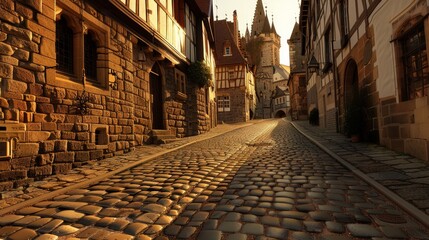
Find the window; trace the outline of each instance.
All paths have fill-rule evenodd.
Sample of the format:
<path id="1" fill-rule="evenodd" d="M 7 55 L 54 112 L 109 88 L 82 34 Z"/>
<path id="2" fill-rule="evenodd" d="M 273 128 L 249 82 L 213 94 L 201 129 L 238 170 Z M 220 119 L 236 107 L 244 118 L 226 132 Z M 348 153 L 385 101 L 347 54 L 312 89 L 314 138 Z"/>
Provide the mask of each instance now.
<path id="1" fill-rule="evenodd" d="M 175 77 L 176 87 L 177 91 L 182 93 L 185 94 L 186 94 L 186 89 L 185 74 L 180 71 L 176 69 L 175 72 Z"/>
<path id="2" fill-rule="evenodd" d="M 228 96 L 219 96 L 218 99 L 218 112 L 229 112 L 230 110 L 230 97 Z"/>
<path id="3" fill-rule="evenodd" d="M 55 48 L 56 54 L 56 77 L 47 80 L 48 83 L 57 86 L 66 87 L 81 91 L 86 83 L 89 86 L 93 86 L 96 88 L 89 88 L 88 91 L 95 91 L 101 93 L 107 93 L 108 81 L 108 68 L 107 63 L 110 55 L 106 47 L 109 40 L 110 27 L 91 15 L 87 14 L 82 15 L 78 12 L 75 12 L 74 3 L 67 1 L 60 1 L 56 7 L 57 9 L 55 17 L 56 21 L 56 28 L 55 32 L 56 36 Z M 84 82 L 84 75 L 86 80 Z"/>
<path id="4" fill-rule="evenodd" d="M 57 69 L 58 70 L 67 74 L 74 75 L 73 55 L 74 51 L 73 44 L 73 31 L 68 25 L 67 21 L 64 17 L 56 22 L 56 41 L 55 45 L 56 49 Z"/>
<path id="5" fill-rule="evenodd" d="M 401 40 L 402 49 L 403 55 L 402 59 L 404 66 L 404 77 L 402 99 L 405 100 L 409 100 L 428 95 L 429 89 L 429 69 L 427 57 L 426 43 L 424 31 L 424 26 L 421 22 L 417 27 L 408 32 Z"/>
<path id="6" fill-rule="evenodd" d="M 91 32 L 87 32 L 89 33 L 84 35 L 84 63 L 85 73 L 87 80 L 88 81 L 96 84 L 98 83 L 97 78 L 97 45 L 94 39 L 93 38 L 93 33 Z"/>
<path id="7" fill-rule="evenodd" d="M 231 47 L 230 46 L 226 46 L 224 52 L 224 56 L 231 56 L 232 55 L 231 51 Z"/>
<path id="8" fill-rule="evenodd" d="M 331 41 L 331 31 L 330 27 L 328 27 L 324 35 L 324 50 L 325 57 L 324 55 L 325 62 L 323 68 L 323 72 L 325 72 L 329 70 L 332 64 L 332 60 Z"/>
<path id="9" fill-rule="evenodd" d="M 235 71 L 229 71 L 229 80 L 232 80 L 236 78 L 235 73 Z"/>
<path id="10" fill-rule="evenodd" d="M 339 11 L 340 17 L 340 22 L 341 40 L 341 46 L 344 48 L 348 41 L 349 26 L 348 25 L 348 0 L 342 0 L 340 3 L 340 13 Z"/>

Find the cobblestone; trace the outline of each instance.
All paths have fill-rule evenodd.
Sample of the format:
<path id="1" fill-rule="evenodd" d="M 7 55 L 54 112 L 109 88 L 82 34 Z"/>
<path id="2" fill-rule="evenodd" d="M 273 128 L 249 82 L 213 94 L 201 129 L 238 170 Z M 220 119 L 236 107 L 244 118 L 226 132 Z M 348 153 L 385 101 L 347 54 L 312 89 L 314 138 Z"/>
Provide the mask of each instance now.
<path id="1" fill-rule="evenodd" d="M 216 239 L 346 239 L 351 236 L 358 238 L 415 238 L 424 239 L 429 236 L 425 229 L 376 190 L 361 180 L 297 132 L 286 120 L 269 120 L 228 133 L 169 152 L 85 187 L 79 187 L 10 213 L 0 216 L 0 237 L 6 238 L 19 231 L 34 232 L 37 237 L 85 238 L 94 239 Z M 168 145 L 157 147 L 145 147 L 130 154 L 113 158 L 122 164 L 133 163 L 144 156 L 175 147 Z M 373 155 L 364 160 L 348 150 L 338 151 L 357 162 L 375 158 L 379 161 L 392 162 L 396 165 L 408 165 L 403 169 L 412 170 L 411 166 L 420 166 L 408 160 L 395 161 L 388 155 Z M 63 180 L 78 181 L 75 174 L 89 171 L 76 168 L 70 177 L 53 177 L 52 183 L 46 182 L 39 186 L 64 188 Z M 114 168 L 120 166 L 108 160 L 103 163 L 91 165 L 93 169 Z M 424 197 L 426 191 L 416 191 L 413 196 Z M 181 143 L 174 143 L 176 147 L 191 140 L 185 140 Z M 394 224 L 401 224 L 400 228 L 391 229 Z M 414 174 L 416 179 L 428 176 Z M 24 195 L 11 194 L 13 199 Z M 143 152 L 151 148 L 154 152 Z M 39 192 L 34 186 L 34 192 Z"/>

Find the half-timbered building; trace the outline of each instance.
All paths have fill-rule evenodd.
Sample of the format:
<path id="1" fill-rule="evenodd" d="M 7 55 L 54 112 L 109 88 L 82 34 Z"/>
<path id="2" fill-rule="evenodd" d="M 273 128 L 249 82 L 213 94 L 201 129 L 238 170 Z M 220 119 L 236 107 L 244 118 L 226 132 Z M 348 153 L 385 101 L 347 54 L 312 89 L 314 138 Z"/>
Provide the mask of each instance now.
<path id="1" fill-rule="evenodd" d="M 377 142 L 399 152 L 403 152 L 429 161 L 429 103 L 428 99 L 429 85 L 429 69 L 427 48 L 429 27 L 428 20 L 429 13 L 427 1 L 421 0 L 388 1 L 384 0 L 364 1 L 337 0 L 330 1 L 303 0 L 301 4 L 300 25 L 303 35 L 303 50 L 305 50 L 308 82 L 307 86 L 309 106 L 319 107 L 321 127 L 333 128 L 336 123 L 337 131 L 353 134 L 350 129 L 352 125 L 363 140 Z M 355 118 L 351 118 L 353 109 L 359 109 Z"/>
<path id="2" fill-rule="evenodd" d="M 244 122 L 250 120 L 254 115 L 256 99 L 253 73 L 249 67 L 239 47 L 239 39 L 238 24 L 236 12 L 234 12 L 234 21 L 230 22 L 226 20 L 221 20 L 215 21 L 216 53 L 216 83 L 217 99 L 218 121 L 227 122 Z"/>

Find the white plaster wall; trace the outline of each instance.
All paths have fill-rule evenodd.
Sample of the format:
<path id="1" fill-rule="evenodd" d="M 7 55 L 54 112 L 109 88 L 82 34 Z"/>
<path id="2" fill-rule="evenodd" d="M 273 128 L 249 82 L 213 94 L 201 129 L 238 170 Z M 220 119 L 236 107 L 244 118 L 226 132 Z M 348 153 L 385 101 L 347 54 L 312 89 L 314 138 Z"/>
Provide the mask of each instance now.
<path id="1" fill-rule="evenodd" d="M 395 69 L 396 69 L 396 65 L 393 42 L 391 42 L 393 34 L 392 23 L 401 16 L 406 13 L 408 8 L 414 4 L 415 0 L 405 0 L 395 1 L 383 0 L 377 7 L 369 19 L 369 24 L 373 26 L 375 37 L 375 43 L 374 50 L 376 54 L 376 58 L 375 67 L 378 67 L 377 89 L 379 92 L 380 99 L 393 96 L 397 96 L 397 79 Z"/>

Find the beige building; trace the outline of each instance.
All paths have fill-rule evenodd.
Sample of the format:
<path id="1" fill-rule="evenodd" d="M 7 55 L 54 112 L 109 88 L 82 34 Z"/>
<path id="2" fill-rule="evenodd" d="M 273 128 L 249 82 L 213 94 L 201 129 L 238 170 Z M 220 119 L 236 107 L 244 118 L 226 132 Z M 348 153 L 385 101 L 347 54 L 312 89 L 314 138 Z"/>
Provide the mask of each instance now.
<path id="1" fill-rule="evenodd" d="M 323 127 L 330 127 L 336 112 L 338 131 L 345 132 L 351 128 L 350 111 L 351 106 L 360 110 L 358 126 L 362 140 L 378 142 L 396 151 L 407 153 L 422 159 L 429 160 L 429 112 L 428 91 L 429 87 L 428 76 L 429 69 L 427 52 L 428 12 L 428 2 L 419 0 L 399 1 L 355 1 L 339 0 L 333 2 L 303 1 L 301 5 L 300 25 L 305 37 L 306 56 L 309 98 L 312 94 L 309 104 L 317 106 L 321 112 L 320 116 Z"/>
<path id="2" fill-rule="evenodd" d="M 90 160 L 95 160 L 122 154 L 131 151 L 136 147 L 144 144 L 163 140 L 162 136 L 179 137 L 207 132 L 216 124 L 214 83 L 215 79 L 201 87 L 188 77 L 187 68 L 191 62 L 203 61 L 213 74 L 215 68 L 211 1 L 190 0 L 176 1 L 137 0 L 133 1 L 107 0 L 80 1 L 62 0 L 17 1 L 6 0 L 1 2 L 0 27 L 0 77 L 1 81 L 0 104 L 0 191 L 25 184 L 29 181 L 52 174 L 63 173 Z"/>

